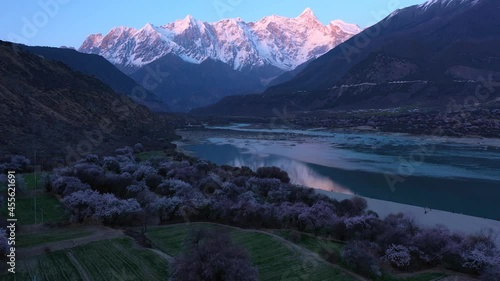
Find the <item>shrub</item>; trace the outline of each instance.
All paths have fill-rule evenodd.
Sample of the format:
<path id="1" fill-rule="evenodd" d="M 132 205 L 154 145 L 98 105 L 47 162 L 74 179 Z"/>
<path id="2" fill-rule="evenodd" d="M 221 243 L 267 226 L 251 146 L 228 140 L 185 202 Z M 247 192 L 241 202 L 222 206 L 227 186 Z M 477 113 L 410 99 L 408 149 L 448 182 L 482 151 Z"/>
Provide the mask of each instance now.
<path id="1" fill-rule="evenodd" d="M 167 177 L 174 179 L 178 179 L 192 184 L 196 184 L 201 178 L 200 174 L 196 168 L 192 166 L 189 166 L 185 167 L 181 167 L 175 168 L 169 171 L 167 175 Z"/>
<path id="2" fill-rule="evenodd" d="M 286 171 L 284 171 L 277 167 L 262 167 L 257 169 L 256 173 L 257 177 L 262 178 L 271 178 L 278 179 L 283 183 L 289 183 L 290 179 Z"/>
<path id="3" fill-rule="evenodd" d="M 95 180 L 95 182 L 92 188 L 103 193 L 112 193 L 120 197 L 125 197 L 127 193 L 127 187 L 133 184 L 134 180 L 131 175 L 127 173 L 119 174 L 110 173 L 106 173 Z"/>
<path id="4" fill-rule="evenodd" d="M 64 198 L 63 202 L 71 214 L 72 221 L 79 222 L 90 219 L 101 221 L 106 224 L 121 225 L 131 225 L 137 222 L 142 210 L 137 200 L 133 199 L 122 200 L 117 198 L 111 194 L 101 194 L 95 191 L 89 190 L 75 192 Z"/>
<path id="5" fill-rule="evenodd" d="M 137 169 L 137 165 L 135 163 L 131 162 L 121 162 L 120 165 L 120 171 L 123 173 L 127 172 L 125 173 L 133 174 Z"/>
<path id="6" fill-rule="evenodd" d="M 192 188 L 190 184 L 180 180 L 175 180 L 169 179 L 171 180 L 166 180 L 161 183 L 154 191 L 158 194 L 166 196 L 172 196 L 178 192 L 179 190 L 186 189 L 192 189 Z"/>
<path id="7" fill-rule="evenodd" d="M 73 170 L 74 170 L 73 174 L 82 182 L 90 185 L 93 186 L 97 178 L 98 178 L 104 174 L 104 172 L 103 168 L 95 164 L 91 163 L 81 163 L 75 165 Z"/>
<path id="8" fill-rule="evenodd" d="M 144 148 L 142 144 L 140 143 L 136 143 L 133 148 L 134 152 L 136 153 L 140 153 L 144 151 Z"/>
<path id="9" fill-rule="evenodd" d="M 88 163 L 92 163 L 97 164 L 99 161 L 99 157 L 97 155 L 93 154 L 89 154 L 85 156 L 85 162 Z"/>
<path id="10" fill-rule="evenodd" d="M 88 184 L 84 183 L 83 183 L 76 177 L 59 176 L 53 180 L 51 184 L 52 190 L 52 191 L 61 195 L 64 197 L 69 195 L 75 192 L 80 191 L 90 190 L 91 188 Z"/>
<path id="11" fill-rule="evenodd" d="M 336 216 L 331 207 L 325 202 L 317 202 L 313 206 L 306 208 L 302 209 L 302 212 L 298 215 L 299 229 L 307 231 L 312 232 L 316 235 L 323 230 L 328 233 L 332 230 L 334 222 Z"/>
<path id="12" fill-rule="evenodd" d="M 0 169 L 1 167 L 0 173 L 10 171 L 23 172 L 26 170 L 27 166 L 31 164 L 30 160 L 26 157 L 22 155 L 11 155 L 2 159 L 4 162 L 0 164 Z"/>
<path id="13" fill-rule="evenodd" d="M 195 164 L 196 169 L 200 171 L 200 172 L 207 173 L 211 170 L 212 167 L 205 161 L 202 160 Z"/>
<path id="14" fill-rule="evenodd" d="M 423 229 L 415 235 L 412 239 L 413 244 L 418 250 L 417 255 L 420 260 L 426 264 L 432 265 L 436 265 L 442 262 L 444 253 L 446 248 L 447 248 L 450 237 L 450 232 L 446 227 L 442 226 L 438 226 L 436 227 L 427 229 Z"/>
<path id="15" fill-rule="evenodd" d="M 344 238 L 347 239 L 354 239 L 352 238 L 370 240 L 377 236 L 378 232 L 379 232 L 380 220 L 376 217 L 372 215 L 359 215 L 361 216 L 350 217 L 344 218 L 343 223 L 344 221 L 345 229 Z"/>
<path id="16" fill-rule="evenodd" d="M 367 241 L 363 241 L 355 240 L 345 245 L 342 251 L 341 255 L 343 262 L 347 263 L 348 266 L 355 270 L 355 271 L 368 277 L 377 277 L 381 276 L 381 272 L 380 263 L 375 253 L 378 249 L 376 245 Z"/>
<path id="17" fill-rule="evenodd" d="M 411 262 L 411 256 L 409 248 L 405 246 L 401 245 L 396 245 L 392 244 L 389 248 L 385 250 L 385 254 L 382 259 L 388 262 L 392 265 L 398 268 L 404 268 L 409 266 Z"/>
<path id="18" fill-rule="evenodd" d="M 473 270 L 478 273 L 484 271 L 485 269 L 500 263 L 500 255 L 499 251 L 495 248 L 494 244 L 482 241 L 473 241 L 470 245 L 465 245 L 465 249 L 460 253 L 462 260 L 462 265 L 464 268 Z"/>
<path id="19" fill-rule="evenodd" d="M 225 233 L 217 233 L 214 231 L 198 230 L 188 235 L 188 237 L 184 243 L 183 253 L 174 259 L 171 266 L 173 270 L 170 280 L 175 281 L 207 280 L 234 281 L 250 281 L 259 280 L 258 272 L 256 268 L 252 266 L 248 254 L 240 247 L 233 245 L 229 235 Z"/>
<path id="20" fill-rule="evenodd" d="M 103 167 L 109 171 L 119 174 L 117 173 L 121 173 L 120 164 L 116 158 L 114 157 L 104 157 L 103 162 Z"/>
<path id="21" fill-rule="evenodd" d="M 144 181 L 149 188 L 149 189 L 154 191 L 158 186 L 162 183 L 163 179 L 162 177 L 156 174 L 149 174 L 145 177 Z"/>
<path id="22" fill-rule="evenodd" d="M 281 183 L 278 179 L 268 178 L 256 178 L 254 177 L 247 180 L 247 187 L 259 196 L 266 197 L 268 196 L 269 191 L 276 189 L 280 187 Z"/>
<path id="23" fill-rule="evenodd" d="M 367 205 L 367 204 L 366 200 L 360 197 L 354 197 L 350 199 L 345 199 L 341 201 L 341 202 L 337 204 L 337 214 L 340 216 L 346 216 L 350 217 L 359 216 L 363 215 L 366 209 Z"/>
<path id="24" fill-rule="evenodd" d="M 128 146 L 125 146 L 127 147 L 117 149 L 115 150 L 115 154 L 118 155 L 133 155 L 134 151 L 134 149 Z"/>
<path id="25" fill-rule="evenodd" d="M 412 238 L 419 230 L 413 218 L 401 213 L 397 214 L 391 214 L 386 217 L 383 222 L 384 223 L 383 232 L 379 235 L 377 240 L 380 245 L 384 248 L 388 248 L 391 244 L 402 245 L 412 245 Z"/>
<path id="26" fill-rule="evenodd" d="M 215 192 L 215 191 L 220 189 L 222 185 L 222 181 L 221 180 L 218 176 L 214 174 L 211 174 L 206 177 L 205 177 L 201 180 L 200 181 L 198 185 L 198 189 L 203 192 L 206 196 L 212 196 Z"/>
<path id="27" fill-rule="evenodd" d="M 154 169 L 154 167 L 148 165 L 140 164 L 137 169 L 132 175 L 134 179 L 138 181 L 142 181 L 144 179 L 149 175 L 156 175 L 157 173 L 156 169 Z"/>

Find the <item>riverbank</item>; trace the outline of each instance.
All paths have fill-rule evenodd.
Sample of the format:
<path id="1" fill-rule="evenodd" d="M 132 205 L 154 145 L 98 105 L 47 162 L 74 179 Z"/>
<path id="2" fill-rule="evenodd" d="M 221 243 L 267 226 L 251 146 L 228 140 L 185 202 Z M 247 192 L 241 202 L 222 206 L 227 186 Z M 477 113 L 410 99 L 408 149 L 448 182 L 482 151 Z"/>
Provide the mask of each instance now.
<path id="1" fill-rule="evenodd" d="M 368 209 L 375 211 L 381 218 L 383 218 L 392 213 L 404 213 L 413 217 L 418 225 L 427 226 L 443 225 L 452 231 L 473 234 L 483 232 L 485 233 L 491 229 L 495 235 L 500 235 L 500 221 L 482 218 L 461 214 L 426 208 L 404 204 L 364 197 L 368 204 Z M 332 192 L 321 190 L 317 190 L 316 192 L 338 200 L 348 199 L 353 197 L 353 195 Z M 500 247 L 500 237 L 496 237 L 495 243 Z M 492 206 L 490 207 L 494 208 L 497 206 Z"/>

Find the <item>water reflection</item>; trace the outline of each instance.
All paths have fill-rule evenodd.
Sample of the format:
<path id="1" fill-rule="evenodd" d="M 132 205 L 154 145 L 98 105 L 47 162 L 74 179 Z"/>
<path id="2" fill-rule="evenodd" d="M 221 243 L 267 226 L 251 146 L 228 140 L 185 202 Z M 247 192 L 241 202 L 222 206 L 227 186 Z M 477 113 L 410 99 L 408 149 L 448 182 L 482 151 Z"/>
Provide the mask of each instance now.
<path id="1" fill-rule="evenodd" d="M 245 159 L 240 157 L 233 160 L 230 165 L 239 167 L 246 166 L 255 171 L 257 168 L 267 166 L 275 166 L 287 172 L 292 183 L 329 191 L 337 192 L 351 195 L 355 194 L 352 191 L 336 183 L 327 177 L 320 175 L 311 168 L 305 164 L 291 159 L 274 159 L 270 160 L 268 156 L 261 155 L 260 157 L 254 157 Z"/>

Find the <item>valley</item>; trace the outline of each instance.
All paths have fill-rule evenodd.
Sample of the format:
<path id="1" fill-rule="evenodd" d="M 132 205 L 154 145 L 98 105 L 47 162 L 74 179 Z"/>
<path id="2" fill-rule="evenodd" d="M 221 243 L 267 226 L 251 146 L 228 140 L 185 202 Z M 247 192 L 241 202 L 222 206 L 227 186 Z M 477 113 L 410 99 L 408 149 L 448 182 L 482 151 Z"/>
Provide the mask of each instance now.
<path id="1" fill-rule="evenodd" d="M 338 280 L 343 281 L 500 281 L 500 2 L 496 0 L 464 0 L 338 1 L 290 1 L 286 2 L 193 0 L 185 3 L 166 1 L 44 1 L 3 4 L 0 34 L 0 280 L 53 281 L 79 280 L 86 281 L 268 281 Z"/>

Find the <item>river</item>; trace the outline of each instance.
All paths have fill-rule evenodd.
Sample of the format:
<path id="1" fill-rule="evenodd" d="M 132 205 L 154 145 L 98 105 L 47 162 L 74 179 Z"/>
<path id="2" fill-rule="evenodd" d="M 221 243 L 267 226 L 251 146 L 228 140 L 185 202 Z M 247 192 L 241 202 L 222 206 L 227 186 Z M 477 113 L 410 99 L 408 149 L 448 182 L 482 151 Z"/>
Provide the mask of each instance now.
<path id="1" fill-rule="evenodd" d="M 247 166 L 253 169 L 264 166 L 276 166 L 288 172 L 292 182 L 315 188 L 418 206 L 495 219 L 500 219 L 500 140 L 490 139 L 459 139 L 443 137 L 416 136 L 370 132 L 335 132 L 318 129 L 314 130 L 295 130 L 284 128 L 266 129 L 244 124 L 236 124 L 229 126 L 177 131 L 184 138 L 178 144 L 182 150 L 221 165 Z"/>

